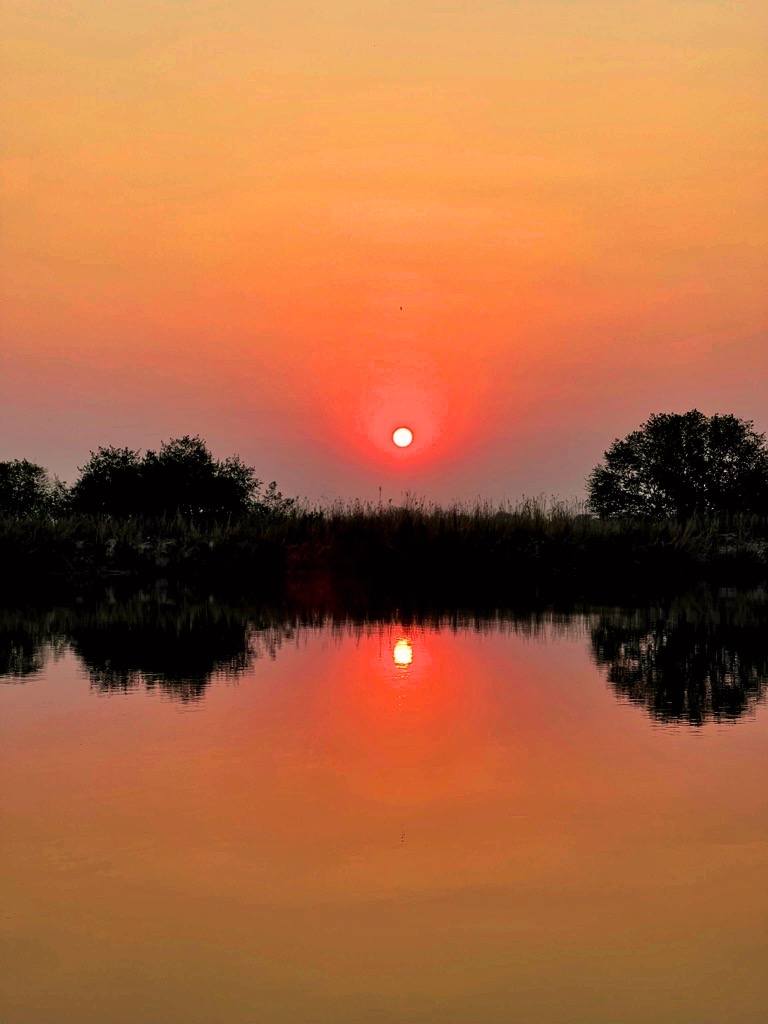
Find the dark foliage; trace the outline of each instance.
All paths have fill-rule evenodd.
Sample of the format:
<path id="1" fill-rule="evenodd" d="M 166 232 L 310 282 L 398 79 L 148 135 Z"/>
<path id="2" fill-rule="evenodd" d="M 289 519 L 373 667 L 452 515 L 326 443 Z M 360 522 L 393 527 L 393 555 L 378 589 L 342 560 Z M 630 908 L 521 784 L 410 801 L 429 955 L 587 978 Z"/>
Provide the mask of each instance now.
<path id="1" fill-rule="evenodd" d="M 25 460 L 0 461 L 0 516 L 23 516 L 56 514 L 65 501 L 65 490 L 58 480 L 51 480 L 45 468 Z"/>
<path id="2" fill-rule="evenodd" d="M 141 510 L 144 501 L 141 457 L 138 452 L 129 449 L 109 446 L 98 448 L 80 470 L 81 476 L 70 491 L 70 511 L 96 515 L 127 516 L 138 514 Z"/>
<path id="3" fill-rule="evenodd" d="M 768 450 L 764 435 L 756 433 L 751 422 L 738 419 L 732 415 L 715 415 L 708 417 L 695 409 L 684 414 L 657 414 L 624 439 L 617 439 L 605 453 L 604 464 L 596 466 L 587 481 L 589 508 L 601 517 L 648 516 L 655 518 L 704 516 L 741 513 L 768 514 Z"/>
<path id="4" fill-rule="evenodd" d="M 250 510 L 260 483 L 253 470 L 235 457 L 216 462 L 200 437 L 185 437 L 162 444 L 159 452 L 150 451 L 146 453 L 142 467 L 144 498 L 144 513 L 150 515 L 163 515 L 178 514 L 189 517 L 221 517 L 243 515 Z"/>
<path id="5" fill-rule="evenodd" d="M 0 518 L 0 582 L 16 590 L 32 580 L 38 587 L 43 579 L 77 580 L 129 576 L 147 583 L 164 579 L 190 583 L 233 584 L 266 590 L 288 583 L 316 590 L 348 590 L 350 585 L 384 594 L 423 598 L 443 594 L 473 603 L 491 596 L 506 600 L 518 590 L 542 587 L 550 593 L 562 584 L 587 591 L 606 584 L 638 589 L 649 583 L 678 586 L 704 577 L 727 582 L 761 580 L 768 574 L 768 520 L 751 516 L 704 519 L 601 519 L 529 502 L 515 509 L 366 506 L 355 505 L 322 510 L 295 508 L 288 515 L 256 510 L 247 516 L 215 521 L 180 516 L 155 518 L 70 515 L 54 521 L 48 517 Z"/>
<path id="6" fill-rule="evenodd" d="M 256 477 L 255 470 L 242 462 L 238 456 L 215 460 L 202 438 L 185 436 L 163 443 L 158 451 L 147 451 L 145 455 L 127 448 L 101 447 L 90 456 L 70 494 L 70 510 L 75 513 L 123 518 L 132 516 L 159 517 L 179 516 L 207 520 L 246 516 L 268 511 L 273 514 L 287 511 L 294 504 L 278 492 L 274 483 L 261 495 L 262 482 Z"/>

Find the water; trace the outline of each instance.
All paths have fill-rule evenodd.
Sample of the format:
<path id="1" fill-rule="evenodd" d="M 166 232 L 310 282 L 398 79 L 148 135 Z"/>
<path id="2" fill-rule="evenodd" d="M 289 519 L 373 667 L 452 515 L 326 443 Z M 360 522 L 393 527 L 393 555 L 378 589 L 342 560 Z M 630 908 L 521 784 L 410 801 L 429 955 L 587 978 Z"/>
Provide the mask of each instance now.
<path id="1" fill-rule="evenodd" d="M 768 1016 L 768 798 L 767 623 L 765 595 L 697 593 L 651 608 L 449 616 L 361 622 L 209 602 L 167 603 L 151 598 L 30 610 L 0 610 L 0 907 L 0 1020 L 9 1024 L 253 1024 L 336 1024 L 389 1021 L 466 1023 L 763 1022 Z"/>

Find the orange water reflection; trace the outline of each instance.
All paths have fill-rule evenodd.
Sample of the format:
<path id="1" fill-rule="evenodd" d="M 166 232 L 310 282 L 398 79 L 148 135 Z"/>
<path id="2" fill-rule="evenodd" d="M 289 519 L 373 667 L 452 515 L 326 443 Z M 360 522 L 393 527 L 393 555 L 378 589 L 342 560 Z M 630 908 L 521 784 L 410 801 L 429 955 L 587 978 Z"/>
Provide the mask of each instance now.
<path id="1" fill-rule="evenodd" d="M 757 1021 L 768 1002 L 765 871 L 768 866 L 768 802 L 762 782 L 768 769 L 768 715 L 695 732 L 654 728 L 638 710 L 619 704 L 592 664 L 583 634 L 548 636 L 544 645 L 500 626 L 485 633 L 398 625 L 355 630 L 300 630 L 275 659 L 258 659 L 235 686 L 220 680 L 192 708 L 143 689 L 98 698 L 71 657 L 65 656 L 24 685 L 0 687 L 0 796 L 4 825 L 0 854 L 4 914 L 0 923 L 5 979 L 0 1008 L 13 1023 L 138 1024 L 158 1020 L 341 1024 L 382 1020 L 474 1022 L 648 1022 Z"/>
<path id="2" fill-rule="evenodd" d="M 393 650 L 393 658 L 394 664 L 399 668 L 406 669 L 413 663 L 413 648 L 411 642 L 406 638 L 400 638 L 395 643 Z"/>

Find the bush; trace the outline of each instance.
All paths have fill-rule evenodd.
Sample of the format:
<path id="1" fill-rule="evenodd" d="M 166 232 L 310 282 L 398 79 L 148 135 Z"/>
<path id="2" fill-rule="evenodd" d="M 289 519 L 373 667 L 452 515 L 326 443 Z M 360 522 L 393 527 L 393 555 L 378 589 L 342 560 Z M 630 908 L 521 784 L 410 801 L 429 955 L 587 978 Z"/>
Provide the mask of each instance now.
<path id="1" fill-rule="evenodd" d="M 0 515 L 9 516 L 21 516 L 55 514 L 60 511 L 66 502 L 66 488 L 55 478 L 51 479 L 45 468 L 25 460 L 0 461 Z"/>
<path id="2" fill-rule="evenodd" d="M 254 469 L 248 466 L 237 456 L 216 460 L 200 437 L 187 436 L 163 443 L 158 451 L 147 451 L 145 455 L 127 448 L 101 447 L 91 454 L 71 492 L 71 511 L 92 515 L 169 517 L 179 515 L 189 518 L 216 519 L 288 512 L 293 506 L 293 500 L 283 498 L 273 481 L 263 495 Z"/>

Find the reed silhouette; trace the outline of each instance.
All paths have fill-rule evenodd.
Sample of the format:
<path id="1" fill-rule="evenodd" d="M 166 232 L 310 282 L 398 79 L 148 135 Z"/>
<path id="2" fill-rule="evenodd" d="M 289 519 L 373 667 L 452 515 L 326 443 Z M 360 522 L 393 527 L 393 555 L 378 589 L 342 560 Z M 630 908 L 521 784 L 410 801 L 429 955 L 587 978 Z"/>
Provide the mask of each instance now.
<path id="1" fill-rule="evenodd" d="M 394 592 L 440 593 L 448 587 L 455 599 L 475 602 L 488 587 L 497 595 L 545 583 L 552 587 L 565 583 L 586 589 L 612 581 L 672 588 L 705 577 L 727 582 L 752 582 L 768 576 L 768 519 L 752 515 L 694 517 L 686 521 L 647 518 L 599 519 L 584 514 L 578 505 L 526 501 L 516 505 L 439 506 L 414 502 L 396 506 L 354 503 L 323 508 L 297 507 L 285 512 L 209 522 L 182 516 L 120 519 L 90 515 L 15 517 L 0 518 L 0 556 L 4 585 L 12 590 L 49 578 L 70 580 L 127 576 L 145 584 L 159 580 L 278 588 L 289 582 L 328 588 L 356 584 Z"/>

